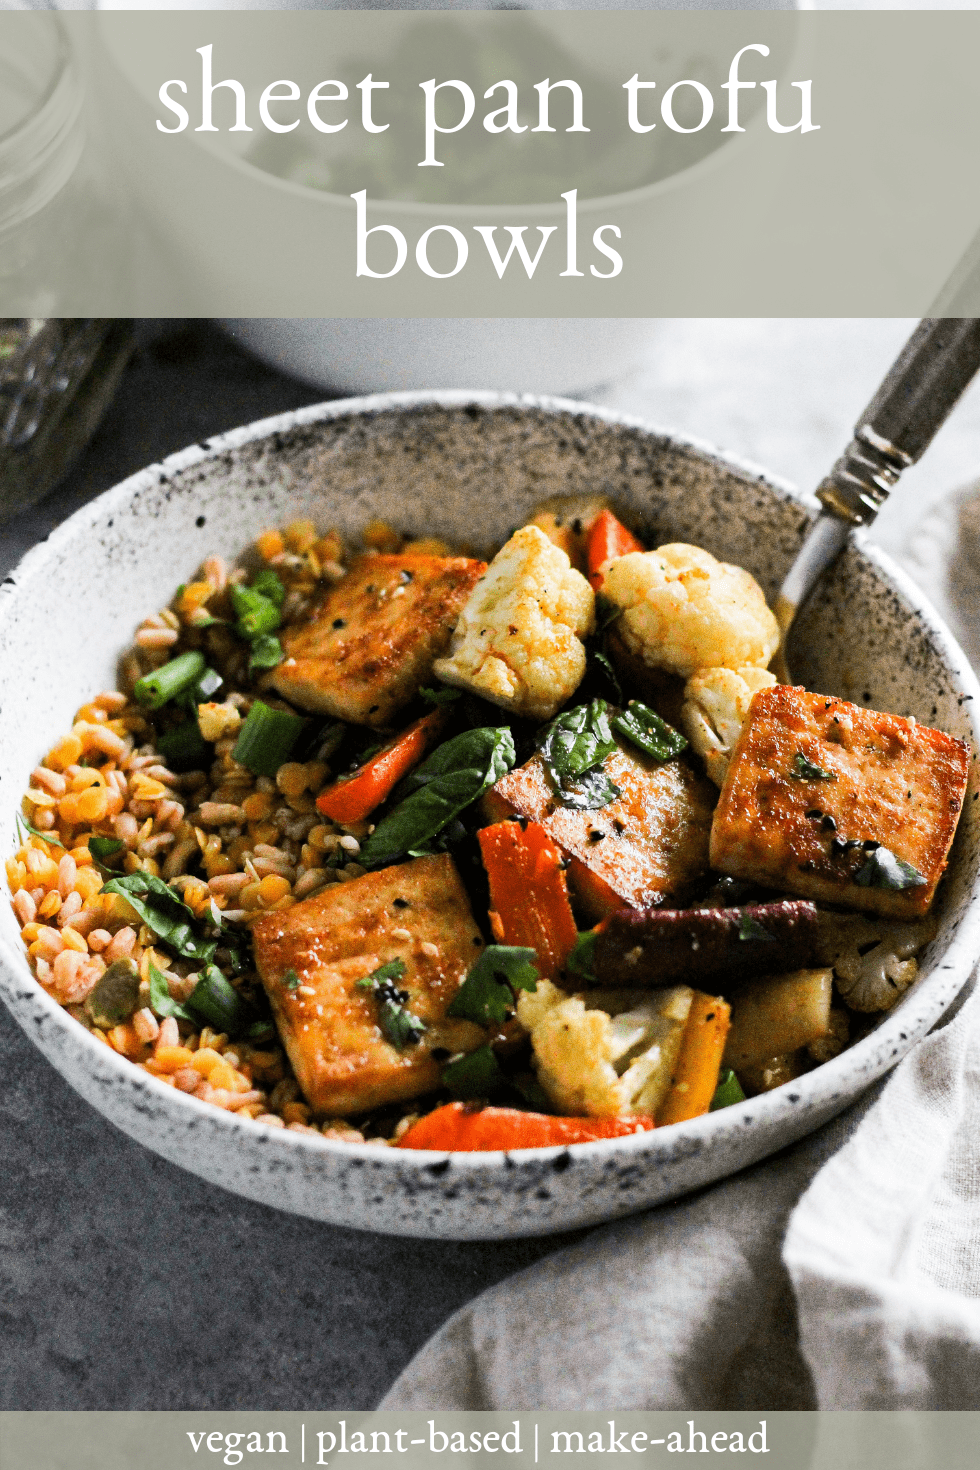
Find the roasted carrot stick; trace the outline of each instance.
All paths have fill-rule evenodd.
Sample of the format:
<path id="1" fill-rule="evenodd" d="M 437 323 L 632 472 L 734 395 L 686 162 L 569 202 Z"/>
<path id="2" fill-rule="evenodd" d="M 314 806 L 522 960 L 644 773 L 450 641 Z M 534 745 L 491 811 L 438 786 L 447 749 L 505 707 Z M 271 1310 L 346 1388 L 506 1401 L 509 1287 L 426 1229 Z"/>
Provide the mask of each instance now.
<path id="1" fill-rule="evenodd" d="M 603 1138 L 625 1136 L 654 1128 L 654 1120 L 645 1116 L 611 1118 L 574 1118 L 551 1116 L 506 1108 L 486 1107 L 476 1111 L 469 1104 L 456 1102 L 442 1106 L 413 1125 L 399 1140 L 398 1147 L 448 1152 L 508 1150 L 588 1142 Z"/>
<path id="2" fill-rule="evenodd" d="M 686 1024 L 681 1046 L 670 1089 L 657 1116 L 658 1126 L 686 1120 L 707 1113 L 717 1087 L 721 1061 L 730 1022 L 730 1006 L 723 999 L 695 992 Z"/>
<path id="3" fill-rule="evenodd" d="M 531 822 L 524 828 L 519 822 L 507 821 L 482 829 L 478 835 L 482 857 L 490 884 L 492 924 L 497 941 L 509 945 L 532 947 L 536 951 L 539 974 L 552 981 L 556 980 L 577 940 L 577 929 L 569 899 L 560 853 L 542 826 Z"/>
<path id="4" fill-rule="evenodd" d="M 317 809 L 332 820 L 347 823 L 364 819 L 388 796 L 397 784 L 421 759 L 441 728 L 444 720 L 443 711 L 437 709 L 412 724 L 353 774 L 342 778 L 322 792 L 316 802 Z"/>
<path id="5" fill-rule="evenodd" d="M 587 555 L 589 579 L 594 589 L 600 590 L 603 580 L 598 569 L 608 560 L 634 552 L 641 552 L 646 550 L 638 540 L 607 508 L 599 513 L 589 532 Z"/>

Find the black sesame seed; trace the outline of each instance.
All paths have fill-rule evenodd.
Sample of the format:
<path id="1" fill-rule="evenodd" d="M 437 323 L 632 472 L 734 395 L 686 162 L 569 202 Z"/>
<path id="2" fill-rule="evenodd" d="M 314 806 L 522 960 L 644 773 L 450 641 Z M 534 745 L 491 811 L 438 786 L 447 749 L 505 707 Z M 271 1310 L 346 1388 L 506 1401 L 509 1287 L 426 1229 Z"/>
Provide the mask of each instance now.
<path id="1" fill-rule="evenodd" d="M 410 906 L 408 901 L 400 897 L 396 897 L 393 901 L 393 906 L 400 909 L 404 909 Z"/>
<path id="2" fill-rule="evenodd" d="M 813 808 L 806 811 L 805 816 L 806 819 L 815 820 L 820 820 L 824 815 L 822 810 L 818 808 Z"/>
<path id="3" fill-rule="evenodd" d="M 829 814 L 825 814 L 822 819 L 821 825 L 824 830 L 833 832 L 836 831 L 836 822 L 833 816 Z"/>
<path id="4" fill-rule="evenodd" d="M 346 626 L 344 618 L 336 618 L 332 625 L 334 629 L 340 629 Z"/>

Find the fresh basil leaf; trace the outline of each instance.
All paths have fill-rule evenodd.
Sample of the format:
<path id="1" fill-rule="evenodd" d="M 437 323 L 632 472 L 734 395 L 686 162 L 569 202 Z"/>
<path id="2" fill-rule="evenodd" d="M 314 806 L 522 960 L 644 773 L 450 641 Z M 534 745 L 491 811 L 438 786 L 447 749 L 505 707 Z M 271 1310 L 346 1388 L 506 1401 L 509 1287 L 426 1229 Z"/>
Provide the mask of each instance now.
<path id="1" fill-rule="evenodd" d="M 300 982 L 295 968 L 289 968 L 282 977 L 281 983 L 287 990 L 292 991 L 297 989 Z"/>
<path id="2" fill-rule="evenodd" d="M 547 770 L 556 785 L 570 784 L 589 770 L 600 765 L 617 748 L 609 726 L 606 701 L 594 698 L 589 704 L 578 706 L 557 717 L 544 730 L 538 747 Z"/>
<path id="3" fill-rule="evenodd" d="M 64 849 L 64 845 L 57 836 L 47 832 L 43 832 L 38 829 L 25 817 L 19 813 L 16 818 L 18 825 L 26 830 L 30 834 L 40 838 L 50 844 Z"/>
<path id="4" fill-rule="evenodd" d="M 424 1022 L 404 1007 L 409 997 L 408 992 L 397 987 L 394 982 L 404 977 L 407 968 L 403 960 L 396 959 L 381 966 L 369 975 L 355 982 L 358 987 L 372 989 L 378 1004 L 378 1024 L 384 1038 L 399 1050 L 417 1044 L 427 1029 Z"/>
<path id="5" fill-rule="evenodd" d="M 400 788 L 403 798 L 378 825 L 362 847 L 360 861 L 367 867 L 382 866 L 409 852 L 420 850 L 512 768 L 516 760 L 513 738 L 508 727 L 472 729 L 439 746 L 426 761 L 408 776 Z"/>
<path id="6" fill-rule="evenodd" d="M 462 696 L 462 692 L 458 689 L 444 686 L 437 688 L 422 687 L 419 691 L 420 696 L 425 702 L 437 707 L 445 706 L 457 702 Z"/>
<path id="7" fill-rule="evenodd" d="M 805 781 L 837 781 L 837 775 L 809 761 L 807 757 L 801 752 L 797 752 L 794 758 L 793 765 L 789 774 L 794 779 Z"/>
<path id="8" fill-rule="evenodd" d="M 217 941 L 205 941 L 197 937 L 193 930 L 194 916 L 191 910 L 162 879 L 144 872 L 113 878 L 102 887 L 101 893 L 121 894 L 128 901 L 154 935 L 183 957 L 202 960 L 209 963 L 213 958 L 217 945 Z"/>
<path id="9" fill-rule="evenodd" d="M 474 964 L 447 1010 L 446 1015 L 467 1019 L 484 1026 L 500 1025 L 514 1009 L 516 990 L 521 989 L 533 992 L 537 986 L 539 974 L 536 964 L 536 953 L 533 948 L 490 944 L 482 953 Z"/>
<path id="10" fill-rule="evenodd" d="M 565 968 L 568 973 L 590 981 L 594 981 L 594 956 L 598 933 L 594 929 L 579 933 L 575 944 L 569 955 Z"/>
<path id="11" fill-rule="evenodd" d="M 260 634 L 251 640 L 248 673 L 277 667 L 283 660 L 284 652 L 279 640 L 274 634 Z"/>
<path id="12" fill-rule="evenodd" d="M 652 709 L 636 700 L 631 700 L 625 710 L 612 717 L 611 726 L 646 754 L 661 762 L 674 758 L 687 748 L 688 742 L 685 737 L 668 724 Z"/>
<path id="13" fill-rule="evenodd" d="M 912 865 L 897 856 L 886 847 L 880 845 L 869 853 L 863 866 L 854 876 L 853 882 L 858 886 L 899 891 L 925 885 L 927 881 Z"/>
<path id="14" fill-rule="evenodd" d="M 743 912 L 740 919 L 738 937 L 740 941 L 762 941 L 775 942 L 775 937 L 747 912 Z"/>
<path id="15" fill-rule="evenodd" d="M 621 789 L 600 768 L 587 771 L 572 784 L 558 788 L 556 795 L 560 805 L 573 810 L 599 810 L 610 804 L 622 795 Z"/>
<path id="16" fill-rule="evenodd" d="M 149 971 L 150 1007 L 156 1015 L 165 1018 L 183 1019 L 193 1023 L 195 1019 L 187 1009 L 171 997 L 166 977 L 150 962 Z"/>
<path id="17" fill-rule="evenodd" d="M 248 1029 L 253 1012 L 216 965 L 210 964 L 202 971 L 200 979 L 188 998 L 187 1006 L 193 1013 L 218 1031 L 234 1036 Z"/>
<path id="18" fill-rule="evenodd" d="M 709 1107 L 709 1111 L 715 1111 L 736 1104 L 745 1100 L 745 1094 L 733 1070 L 727 1069 L 720 1075 L 719 1082 Z"/>
<path id="19" fill-rule="evenodd" d="M 442 1069 L 441 1080 L 443 1086 L 455 1099 L 466 1100 L 490 1096 L 504 1085 L 504 1078 L 492 1048 L 486 1045 L 467 1055 L 454 1059 Z"/>

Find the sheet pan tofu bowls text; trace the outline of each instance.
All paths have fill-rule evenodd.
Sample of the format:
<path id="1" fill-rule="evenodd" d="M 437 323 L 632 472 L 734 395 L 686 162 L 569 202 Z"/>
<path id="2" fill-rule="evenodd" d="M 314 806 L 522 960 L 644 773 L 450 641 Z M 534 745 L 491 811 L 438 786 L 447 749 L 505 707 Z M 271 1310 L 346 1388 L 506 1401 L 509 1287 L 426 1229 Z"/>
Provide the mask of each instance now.
<path id="1" fill-rule="evenodd" d="M 6 864 L 14 909 L 37 983 L 103 1044 L 172 1087 L 259 1124 L 404 1150 L 474 1151 L 579 1143 L 664 1127 L 790 1083 L 859 1040 L 915 981 L 965 794 L 971 750 L 965 741 L 908 718 L 777 681 L 767 669 L 779 642 L 776 622 L 754 577 L 692 544 L 643 545 L 622 508 L 598 495 L 544 501 L 487 562 L 439 539 L 408 539 L 386 521 L 369 521 L 358 542 L 305 520 L 264 532 L 234 568 L 215 555 L 137 628 L 116 689 L 94 693 L 28 777 L 18 849 Z"/>

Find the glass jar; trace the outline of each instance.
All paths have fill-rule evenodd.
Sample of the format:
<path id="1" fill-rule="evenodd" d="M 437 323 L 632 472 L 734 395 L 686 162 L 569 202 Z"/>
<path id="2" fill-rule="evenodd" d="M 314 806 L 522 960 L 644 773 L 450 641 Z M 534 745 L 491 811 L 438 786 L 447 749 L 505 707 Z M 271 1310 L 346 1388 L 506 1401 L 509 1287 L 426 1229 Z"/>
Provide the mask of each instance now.
<path id="1" fill-rule="evenodd" d="M 17 7 L 0 0 L 0 309 L 11 314 L 0 318 L 0 517 L 6 519 L 40 499 L 59 480 L 86 443 L 110 401 L 132 345 L 130 320 L 67 317 L 59 313 L 104 297 L 107 282 L 116 290 L 126 265 L 119 252 L 125 248 L 117 201 L 102 187 L 95 160 L 86 144 L 85 97 L 79 68 L 60 19 L 53 11 Z M 92 226 L 98 229 L 98 241 L 93 247 Z"/>

